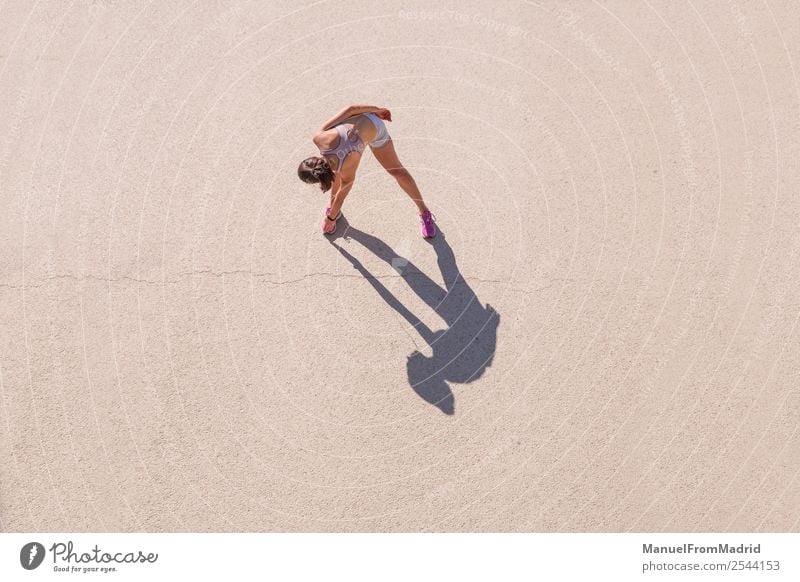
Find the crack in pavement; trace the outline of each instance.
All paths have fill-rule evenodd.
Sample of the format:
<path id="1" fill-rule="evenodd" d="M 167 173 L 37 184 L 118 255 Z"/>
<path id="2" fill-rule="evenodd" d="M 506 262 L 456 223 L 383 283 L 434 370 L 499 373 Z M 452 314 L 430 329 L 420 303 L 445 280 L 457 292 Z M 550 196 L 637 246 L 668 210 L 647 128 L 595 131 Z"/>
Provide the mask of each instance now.
<path id="1" fill-rule="evenodd" d="M 243 275 L 248 275 L 252 278 L 263 279 L 262 283 L 277 287 L 294 284 L 316 277 L 328 277 L 336 279 L 359 279 L 364 280 L 373 279 L 378 280 L 411 278 L 425 275 L 416 273 L 376 275 L 365 276 L 360 273 L 351 273 L 312 272 L 297 278 L 281 280 L 271 280 L 277 273 L 263 272 L 255 272 L 247 270 L 216 271 L 211 269 L 200 269 L 202 270 L 178 272 L 176 277 L 159 280 L 146 279 L 129 276 L 109 277 L 99 277 L 95 275 L 88 275 L 78 276 L 71 274 L 59 274 L 46 277 L 30 277 L 37 282 L 20 285 L 0 283 L 0 288 L 15 290 L 33 289 L 44 287 L 52 281 L 63 280 L 70 280 L 80 283 L 88 281 L 94 281 L 100 283 L 109 283 L 130 282 L 140 284 L 161 286 L 178 284 L 196 276 L 207 275 L 218 278 L 226 276 Z M 556 278 L 550 279 L 547 285 L 530 289 L 510 285 L 510 281 L 467 276 L 462 278 L 468 283 L 475 283 L 507 286 L 509 291 L 526 294 L 538 293 L 551 288 L 558 282 L 574 282 L 574 279 Z"/>

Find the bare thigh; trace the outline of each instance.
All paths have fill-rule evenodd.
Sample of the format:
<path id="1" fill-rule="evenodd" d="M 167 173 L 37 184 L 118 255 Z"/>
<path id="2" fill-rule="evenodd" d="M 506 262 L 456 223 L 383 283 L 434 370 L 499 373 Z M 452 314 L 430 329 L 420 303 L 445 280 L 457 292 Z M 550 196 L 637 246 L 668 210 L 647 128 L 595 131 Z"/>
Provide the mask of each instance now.
<path id="1" fill-rule="evenodd" d="M 398 184 L 417 206 L 420 213 L 427 211 L 427 208 L 417 185 L 413 177 L 402 164 L 397 155 L 392 141 L 388 141 L 383 147 L 377 148 L 372 148 L 375 157 L 391 176 L 395 178 Z"/>
<path id="2" fill-rule="evenodd" d="M 398 157 L 392 140 L 390 139 L 383 147 L 371 149 L 375 157 L 382 166 L 384 168 L 391 173 L 394 170 L 404 168 Z"/>

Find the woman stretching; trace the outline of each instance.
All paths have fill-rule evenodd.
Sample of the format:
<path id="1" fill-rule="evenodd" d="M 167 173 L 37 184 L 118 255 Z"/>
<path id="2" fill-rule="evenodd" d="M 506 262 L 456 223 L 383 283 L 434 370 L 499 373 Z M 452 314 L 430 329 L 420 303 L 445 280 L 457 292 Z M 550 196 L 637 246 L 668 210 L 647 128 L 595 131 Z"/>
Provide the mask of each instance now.
<path id="1" fill-rule="evenodd" d="M 413 177 L 399 160 L 383 120 L 391 121 L 391 113 L 388 109 L 362 105 L 350 105 L 327 121 L 314 135 L 313 141 L 319 150 L 321 156 L 312 156 L 302 161 L 298 168 L 298 175 L 303 182 L 320 185 L 323 192 L 331 191 L 330 202 L 321 228 L 326 235 L 334 233 L 344 200 L 351 190 L 365 146 L 369 145 L 377 160 L 398 183 L 417 206 L 422 224 L 422 235 L 426 238 L 433 238 L 436 233 L 433 216 L 425 203 Z"/>

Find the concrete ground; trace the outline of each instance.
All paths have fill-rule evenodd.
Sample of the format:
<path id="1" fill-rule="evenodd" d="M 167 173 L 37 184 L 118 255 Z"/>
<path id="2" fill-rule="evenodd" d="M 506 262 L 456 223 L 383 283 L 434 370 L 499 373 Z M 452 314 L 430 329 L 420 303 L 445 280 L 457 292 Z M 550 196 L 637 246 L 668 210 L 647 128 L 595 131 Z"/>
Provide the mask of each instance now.
<path id="1" fill-rule="evenodd" d="M 300 1 L 295 0 L 191 2 L 8 0 L 0 8 L 0 526 L 3 531 L 800 531 L 800 259 L 800 27 L 800 7 L 793 0 L 680 2 Z M 348 103 L 373 103 L 393 110 L 389 132 L 438 219 L 443 235 L 430 243 L 421 238 L 413 205 L 368 152 L 335 238 L 320 235 L 324 196 L 295 177 L 298 161 L 314 153 L 310 135 L 329 116 Z"/>

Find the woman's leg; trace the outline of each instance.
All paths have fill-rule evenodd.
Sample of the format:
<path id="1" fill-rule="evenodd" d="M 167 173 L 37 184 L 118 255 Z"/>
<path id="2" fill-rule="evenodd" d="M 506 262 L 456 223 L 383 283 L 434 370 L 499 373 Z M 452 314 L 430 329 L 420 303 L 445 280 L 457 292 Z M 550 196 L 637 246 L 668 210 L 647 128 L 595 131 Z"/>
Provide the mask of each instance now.
<path id="1" fill-rule="evenodd" d="M 387 171 L 391 175 L 395 178 L 400 186 L 409 196 L 416 205 L 420 214 L 428 210 L 414 179 L 408 171 L 402 164 L 397 155 L 392 141 L 390 140 L 384 146 L 377 148 L 371 148 L 373 153 L 378 161 Z"/>

